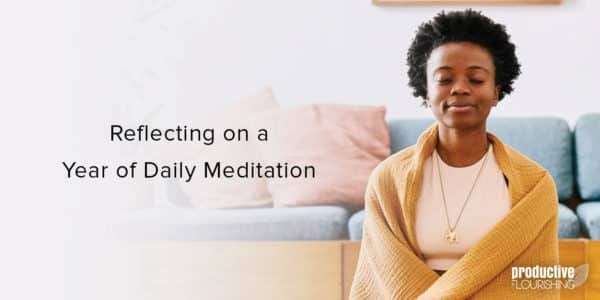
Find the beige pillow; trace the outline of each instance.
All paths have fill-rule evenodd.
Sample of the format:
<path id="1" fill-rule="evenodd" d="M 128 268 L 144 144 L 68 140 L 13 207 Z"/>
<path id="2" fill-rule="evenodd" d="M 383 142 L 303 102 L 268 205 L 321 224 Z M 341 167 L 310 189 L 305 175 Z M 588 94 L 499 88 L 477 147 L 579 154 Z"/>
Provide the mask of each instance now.
<path id="1" fill-rule="evenodd" d="M 288 163 L 288 168 L 294 165 L 312 165 L 315 169 L 315 178 L 278 178 L 268 179 L 268 188 L 273 198 L 275 207 L 318 205 L 341 205 L 353 210 L 364 207 L 364 193 L 369 175 L 376 165 L 390 154 L 390 140 L 385 115 L 385 107 L 360 106 L 329 104 L 314 104 L 295 108 L 275 111 L 268 114 L 269 143 L 259 147 L 263 161 L 273 165 Z"/>
<path id="2" fill-rule="evenodd" d="M 272 207 L 272 200 L 267 188 L 267 184 L 265 178 L 204 178 L 204 162 L 216 163 L 220 162 L 224 165 L 238 165 L 246 161 L 258 161 L 258 155 L 253 145 L 256 134 L 256 129 L 251 122 L 256 114 L 279 108 L 278 104 L 274 98 L 270 88 L 264 88 L 262 91 L 239 100 L 220 113 L 213 116 L 211 126 L 215 128 L 215 141 L 213 145 L 205 146 L 194 155 L 186 159 L 187 163 L 197 165 L 196 176 L 189 182 L 179 181 L 179 185 L 193 206 L 197 208 L 230 208 L 253 207 Z M 249 141 L 235 142 L 223 142 L 222 132 L 226 128 L 243 128 L 248 129 Z"/>

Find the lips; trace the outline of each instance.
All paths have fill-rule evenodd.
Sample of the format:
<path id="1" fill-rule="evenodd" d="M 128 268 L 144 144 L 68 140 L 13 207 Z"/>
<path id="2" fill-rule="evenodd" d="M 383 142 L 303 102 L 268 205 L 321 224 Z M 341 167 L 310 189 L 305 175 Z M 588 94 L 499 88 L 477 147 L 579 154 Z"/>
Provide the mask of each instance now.
<path id="1" fill-rule="evenodd" d="M 474 105 L 469 104 L 465 103 L 454 103 L 447 106 L 447 107 L 449 111 L 458 112 L 466 112 L 471 110 L 474 109 Z"/>

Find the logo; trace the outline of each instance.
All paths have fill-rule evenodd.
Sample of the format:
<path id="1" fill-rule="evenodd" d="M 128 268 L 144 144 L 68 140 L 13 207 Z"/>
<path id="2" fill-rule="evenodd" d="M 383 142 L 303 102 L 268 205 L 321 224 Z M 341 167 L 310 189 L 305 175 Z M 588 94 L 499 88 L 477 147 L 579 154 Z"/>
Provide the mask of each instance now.
<path id="1" fill-rule="evenodd" d="M 589 264 L 584 264 L 577 267 L 566 267 L 558 265 L 550 266 L 544 266 L 512 267 L 512 284 L 513 288 L 520 290 L 549 289 L 574 289 L 584 284 L 587 279 L 589 271 Z"/>

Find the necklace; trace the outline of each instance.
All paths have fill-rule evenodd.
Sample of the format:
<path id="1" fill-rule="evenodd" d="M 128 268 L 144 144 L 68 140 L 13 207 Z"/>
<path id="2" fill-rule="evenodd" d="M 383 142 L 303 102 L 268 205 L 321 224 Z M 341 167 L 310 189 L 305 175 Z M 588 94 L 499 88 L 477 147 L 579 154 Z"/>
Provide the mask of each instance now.
<path id="1" fill-rule="evenodd" d="M 442 179 L 441 170 L 439 160 L 440 160 L 439 155 L 436 150 L 436 159 L 437 165 L 440 184 L 444 206 L 447 223 L 448 228 L 444 235 L 444 239 L 450 244 L 454 244 L 458 242 L 458 238 L 457 234 L 455 230 L 461 217 L 465 207 L 472 193 L 480 175 L 486 163 L 489 151 L 489 145 L 482 164 L 479 169 L 475 179 L 463 204 L 459 214 L 453 226 L 451 224 L 448 211 Z"/>

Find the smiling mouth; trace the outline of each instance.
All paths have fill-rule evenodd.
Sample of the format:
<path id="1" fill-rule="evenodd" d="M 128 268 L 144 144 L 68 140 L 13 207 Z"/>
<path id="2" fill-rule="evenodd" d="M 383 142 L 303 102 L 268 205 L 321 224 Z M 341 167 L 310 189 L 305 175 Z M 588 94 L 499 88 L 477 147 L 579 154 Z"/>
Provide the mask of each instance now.
<path id="1" fill-rule="evenodd" d="M 449 111 L 456 112 L 467 112 L 475 108 L 471 105 L 449 105 L 448 108 Z"/>

